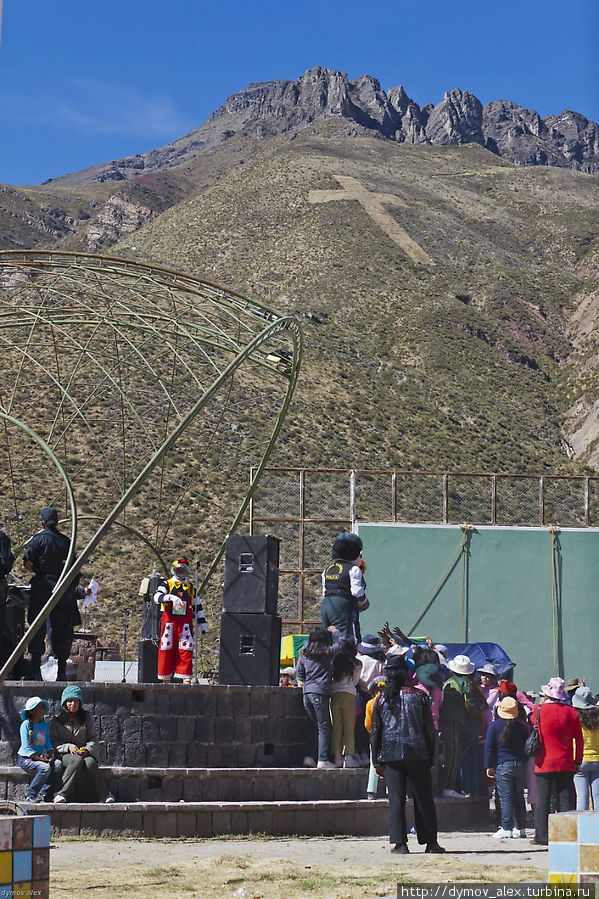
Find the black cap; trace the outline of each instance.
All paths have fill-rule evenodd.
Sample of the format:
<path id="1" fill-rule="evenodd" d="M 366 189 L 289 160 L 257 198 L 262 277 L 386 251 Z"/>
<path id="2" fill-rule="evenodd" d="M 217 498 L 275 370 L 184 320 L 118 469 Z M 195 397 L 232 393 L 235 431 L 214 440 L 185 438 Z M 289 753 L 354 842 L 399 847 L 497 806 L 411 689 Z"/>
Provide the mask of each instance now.
<path id="1" fill-rule="evenodd" d="M 52 523 L 56 524 L 58 521 L 58 514 L 57 510 L 52 507 L 44 507 L 40 513 L 40 517 L 43 523 Z"/>

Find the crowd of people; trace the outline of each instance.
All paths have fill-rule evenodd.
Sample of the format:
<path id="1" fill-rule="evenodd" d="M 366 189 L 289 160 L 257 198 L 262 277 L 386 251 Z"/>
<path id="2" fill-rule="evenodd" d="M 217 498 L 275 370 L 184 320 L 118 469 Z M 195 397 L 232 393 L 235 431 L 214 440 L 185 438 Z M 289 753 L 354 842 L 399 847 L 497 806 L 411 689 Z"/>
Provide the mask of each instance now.
<path id="1" fill-rule="evenodd" d="M 599 700 L 582 679 L 553 677 L 536 694 L 521 692 L 513 681 L 513 666 L 504 671 L 489 661 L 479 667 L 465 654 L 450 657 L 446 646 L 427 639 L 413 644 L 398 627 L 361 637 L 359 615 L 368 607 L 361 539 L 356 535 L 342 532 L 333 543 L 332 560 L 323 572 L 322 627 L 313 629 L 293 672 L 303 692 L 303 704 L 311 726 L 307 730 L 304 766 L 325 769 L 369 767 L 367 798 L 375 799 L 383 784 L 389 797 L 390 839 L 397 854 L 409 852 L 405 809 L 407 792 L 412 792 L 417 839 L 431 853 L 445 852 L 438 842 L 435 796 L 452 799 L 494 795 L 499 826 L 494 838 L 526 838 L 527 800 L 535 815 L 534 843 L 546 845 L 548 841 L 548 816 L 552 810 L 599 810 Z M 68 686 L 62 694 L 60 711 L 47 726 L 48 702 L 33 696 L 23 710 L 18 764 L 33 777 L 26 794 L 31 801 L 43 801 L 55 792 L 55 802 L 66 802 L 73 794 L 76 776 L 85 774 L 98 800 L 113 801 L 98 770 L 94 721 L 85 711 L 80 687 Z M 203 611 L 194 594 L 186 559 L 174 561 L 170 577 L 153 597 L 162 610 L 159 678 L 190 680 L 194 622 L 205 630 Z M 56 529 L 56 511 L 48 507 L 41 512 L 42 530 L 29 544 L 23 561 L 35 574 L 32 584 L 34 611 L 44 603 L 63 566 L 69 542 Z M 62 636 L 72 630 L 76 588 L 60 601 L 49 621 L 50 638 L 60 662 L 66 661 L 67 643 Z M 5 569 L 11 565 L 10 545 L 1 546 Z M 39 665 L 40 651 L 34 643 L 34 661 Z"/>
<path id="2" fill-rule="evenodd" d="M 385 628 L 377 635 L 359 636 L 359 611 L 367 605 L 361 539 L 355 534 L 343 533 L 334 541 L 331 564 L 323 572 L 322 628 L 313 629 L 296 667 L 297 682 L 302 686 L 304 707 L 313 728 L 308 728 L 304 766 L 325 769 L 370 765 L 367 797 L 374 800 L 382 777 L 389 797 L 390 837 L 395 852 L 408 853 L 405 804 L 408 785 L 413 797 L 417 838 L 428 852 L 443 852 L 438 844 L 434 797 L 463 798 L 494 793 L 499 826 L 494 838 L 527 838 L 525 793 L 535 815 L 534 843 L 547 845 L 549 811 L 599 809 L 599 700 L 584 682 L 574 677 L 567 685 L 557 676 L 541 687 L 539 695 L 522 692 L 513 681 L 513 667 L 505 671 L 488 662 L 478 668 L 466 654 L 448 658 L 447 648 L 430 640 L 414 644 L 398 629 Z M 364 737 L 370 729 L 369 752 Z"/>

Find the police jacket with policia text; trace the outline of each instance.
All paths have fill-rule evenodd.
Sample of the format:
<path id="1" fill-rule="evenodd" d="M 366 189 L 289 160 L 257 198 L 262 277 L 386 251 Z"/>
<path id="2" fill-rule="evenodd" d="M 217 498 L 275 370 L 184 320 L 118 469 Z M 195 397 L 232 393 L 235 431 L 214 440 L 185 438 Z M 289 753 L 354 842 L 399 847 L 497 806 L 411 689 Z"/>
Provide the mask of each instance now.
<path id="1" fill-rule="evenodd" d="M 371 745 L 373 764 L 383 765 L 388 762 L 408 760 L 427 760 L 430 765 L 434 765 L 436 746 L 436 735 L 430 703 L 427 696 L 420 690 L 405 685 L 393 699 L 386 699 L 381 693 L 374 703 L 373 709 L 370 741 Z"/>
<path id="2" fill-rule="evenodd" d="M 176 619 L 190 623 L 195 619 L 199 624 L 201 633 L 206 633 L 207 629 L 205 616 L 201 602 L 195 595 L 195 590 L 193 585 L 189 583 L 184 583 L 173 577 L 160 584 L 154 596 L 154 602 L 160 605 L 163 612 L 163 623 L 165 613 L 168 620 Z"/>
<path id="3" fill-rule="evenodd" d="M 322 577 L 324 596 L 340 596 L 351 601 L 356 601 L 364 596 L 363 574 L 360 568 L 352 562 L 339 559 L 334 559 L 324 570 Z"/>

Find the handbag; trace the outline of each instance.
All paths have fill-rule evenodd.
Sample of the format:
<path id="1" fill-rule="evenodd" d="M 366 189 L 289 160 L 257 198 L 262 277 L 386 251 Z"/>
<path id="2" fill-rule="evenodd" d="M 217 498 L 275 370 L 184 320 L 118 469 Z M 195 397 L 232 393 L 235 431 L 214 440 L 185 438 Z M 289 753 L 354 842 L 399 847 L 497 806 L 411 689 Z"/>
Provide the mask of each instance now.
<path id="1" fill-rule="evenodd" d="M 537 718 L 532 731 L 525 742 L 524 751 L 528 758 L 535 757 L 538 753 L 541 747 L 541 737 L 539 729 L 541 707 L 539 706 Z"/>

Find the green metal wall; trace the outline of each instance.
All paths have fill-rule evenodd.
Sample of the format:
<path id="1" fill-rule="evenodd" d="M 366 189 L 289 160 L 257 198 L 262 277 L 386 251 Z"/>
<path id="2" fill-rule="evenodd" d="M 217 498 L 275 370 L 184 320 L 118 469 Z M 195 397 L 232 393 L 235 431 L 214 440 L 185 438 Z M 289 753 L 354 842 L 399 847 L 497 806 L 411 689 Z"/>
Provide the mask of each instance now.
<path id="1" fill-rule="evenodd" d="M 566 678 L 585 675 L 593 691 L 599 690 L 598 640 L 599 636 L 599 529 L 566 529 L 556 532 L 554 544 L 550 528 L 477 527 L 467 534 L 466 551 L 460 557 L 459 548 L 465 532 L 456 525 L 384 525 L 360 523 L 357 530 L 364 543 L 367 589 L 371 608 L 361 616 L 362 634 L 376 632 L 386 620 L 414 636 L 429 635 L 438 642 L 497 642 L 517 664 L 514 676 L 520 688 L 536 690 L 554 674 L 554 655 L 556 672 Z M 551 588 L 555 573 L 555 591 Z"/>

